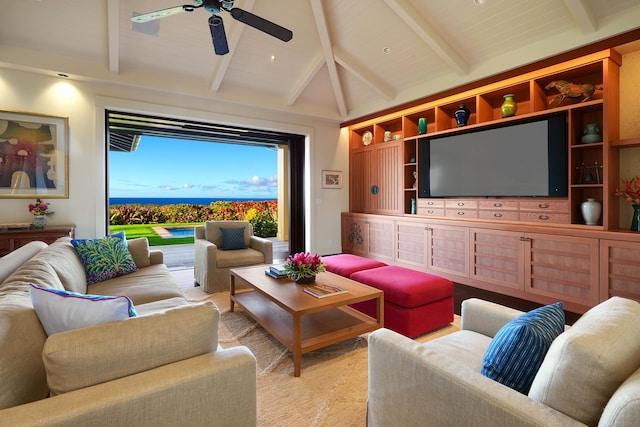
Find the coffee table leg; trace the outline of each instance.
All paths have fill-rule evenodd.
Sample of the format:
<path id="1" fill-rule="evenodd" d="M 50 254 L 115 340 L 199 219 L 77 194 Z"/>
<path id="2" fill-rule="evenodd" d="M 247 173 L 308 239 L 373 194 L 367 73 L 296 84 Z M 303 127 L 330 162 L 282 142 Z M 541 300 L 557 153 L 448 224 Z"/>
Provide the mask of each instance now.
<path id="1" fill-rule="evenodd" d="M 230 312 L 234 312 L 235 300 L 234 302 L 235 288 L 235 276 L 231 274 L 230 279 Z"/>
<path id="2" fill-rule="evenodd" d="M 293 314 L 293 351 L 294 373 L 294 377 L 299 377 L 301 373 L 301 361 L 302 357 L 301 348 L 301 316 L 298 314 Z"/>

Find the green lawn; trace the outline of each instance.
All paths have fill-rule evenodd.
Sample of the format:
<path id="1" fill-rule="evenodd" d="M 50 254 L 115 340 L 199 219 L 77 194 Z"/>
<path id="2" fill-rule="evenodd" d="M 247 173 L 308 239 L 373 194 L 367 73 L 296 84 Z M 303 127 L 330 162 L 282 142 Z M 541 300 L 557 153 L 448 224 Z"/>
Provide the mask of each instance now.
<path id="1" fill-rule="evenodd" d="M 165 245 L 194 243 L 194 237 L 164 238 L 158 235 L 153 229 L 155 227 L 169 227 L 173 226 L 180 227 L 202 225 L 202 222 L 197 223 L 175 223 L 153 224 L 120 225 L 112 225 L 109 227 L 110 233 L 116 233 L 122 231 L 124 231 L 128 239 L 143 237 L 147 238 L 150 246 Z"/>

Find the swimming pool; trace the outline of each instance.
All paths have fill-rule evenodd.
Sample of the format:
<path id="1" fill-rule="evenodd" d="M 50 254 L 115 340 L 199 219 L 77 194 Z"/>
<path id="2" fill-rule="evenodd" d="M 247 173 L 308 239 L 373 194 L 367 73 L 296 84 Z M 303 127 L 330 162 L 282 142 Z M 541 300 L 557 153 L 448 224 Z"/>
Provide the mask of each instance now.
<path id="1" fill-rule="evenodd" d="M 187 226 L 183 227 L 177 226 L 173 226 L 171 227 L 155 227 L 153 228 L 156 233 L 163 238 L 170 238 L 193 237 L 194 235 L 194 226 Z"/>

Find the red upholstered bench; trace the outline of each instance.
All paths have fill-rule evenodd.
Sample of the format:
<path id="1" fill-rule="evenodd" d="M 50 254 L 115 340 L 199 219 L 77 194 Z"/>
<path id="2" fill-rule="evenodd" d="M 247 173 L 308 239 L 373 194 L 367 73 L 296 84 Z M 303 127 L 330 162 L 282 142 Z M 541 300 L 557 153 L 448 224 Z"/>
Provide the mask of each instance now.
<path id="1" fill-rule="evenodd" d="M 355 272 L 349 278 L 384 291 L 384 323 L 385 327 L 408 337 L 413 338 L 453 322 L 454 309 L 453 305 L 453 283 L 448 279 L 411 269 L 395 266 L 384 266 Z M 352 305 L 352 307 L 370 316 L 375 317 L 376 313 L 375 301 L 371 300 Z"/>
<path id="2" fill-rule="evenodd" d="M 366 258 L 351 254 L 337 254 L 339 255 L 323 256 L 322 260 L 326 267 L 327 271 L 349 278 L 353 273 L 364 270 L 379 267 L 386 266 L 386 264 L 382 262 Z"/>

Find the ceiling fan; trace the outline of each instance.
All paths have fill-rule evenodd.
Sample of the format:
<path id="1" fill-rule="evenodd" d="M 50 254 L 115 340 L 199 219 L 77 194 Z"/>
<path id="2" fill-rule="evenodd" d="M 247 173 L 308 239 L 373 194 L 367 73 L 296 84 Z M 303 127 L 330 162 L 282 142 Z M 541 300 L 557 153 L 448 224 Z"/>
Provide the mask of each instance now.
<path id="1" fill-rule="evenodd" d="M 230 13 L 233 18 L 241 22 L 266 33 L 283 41 L 287 42 L 291 40 L 293 36 L 292 31 L 251 13 L 238 8 L 233 7 L 235 0 L 194 0 L 194 5 L 183 5 L 138 15 L 131 18 L 132 22 L 143 23 L 185 12 L 193 12 L 195 9 L 203 7 L 206 11 L 212 15 L 208 20 L 214 48 L 216 55 L 224 55 L 229 53 L 228 45 L 222 18 L 219 14 L 222 10 Z"/>

